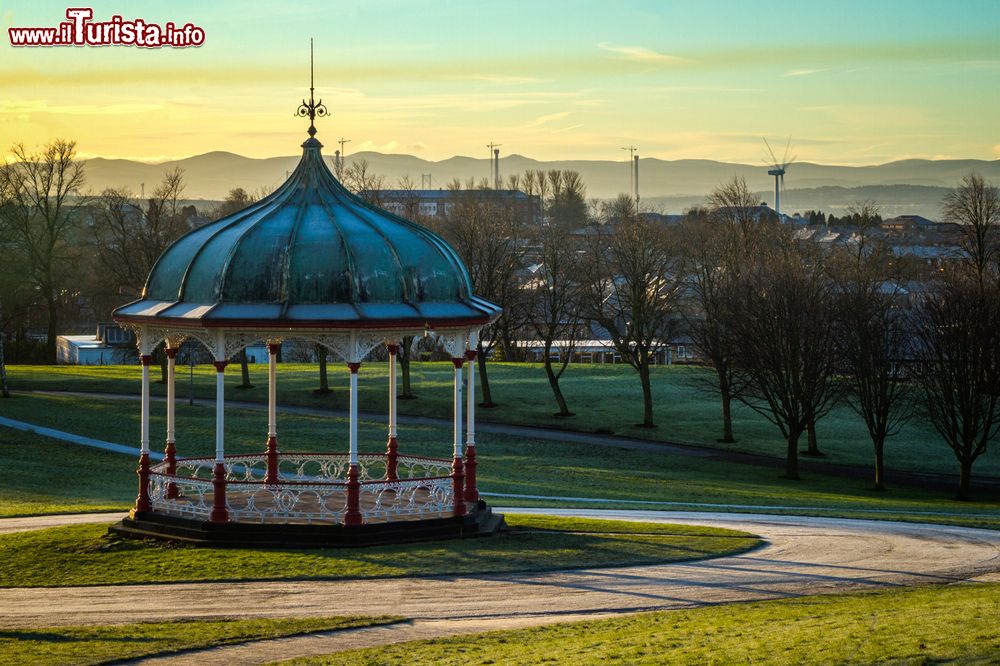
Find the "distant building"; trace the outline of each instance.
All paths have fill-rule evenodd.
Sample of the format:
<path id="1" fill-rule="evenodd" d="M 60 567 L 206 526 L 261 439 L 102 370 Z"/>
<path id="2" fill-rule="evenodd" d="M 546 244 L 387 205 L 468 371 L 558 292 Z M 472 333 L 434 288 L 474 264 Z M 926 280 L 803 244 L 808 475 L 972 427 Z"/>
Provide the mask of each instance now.
<path id="1" fill-rule="evenodd" d="M 610 339 L 582 339 L 574 342 L 570 363 L 615 364 L 624 362 L 620 354 Z M 697 353 L 691 337 L 685 335 L 678 335 L 661 346 L 651 357 L 651 365 L 691 364 L 703 362 L 703 358 Z M 522 340 L 518 344 L 524 352 L 526 360 L 530 362 L 544 362 L 544 343 L 540 340 Z M 562 352 L 569 347 L 569 341 L 559 340 L 553 342 L 549 355 L 553 361 L 560 361 Z"/>
<path id="2" fill-rule="evenodd" d="M 675 226 L 681 224 L 684 220 L 686 216 L 682 214 L 664 214 L 653 212 L 641 212 L 640 216 L 648 222 L 661 224 L 665 226 Z"/>
<path id="3" fill-rule="evenodd" d="M 379 190 L 378 197 L 380 207 L 397 215 L 410 219 L 444 217 L 453 209 L 454 205 L 464 197 L 471 197 L 480 201 L 498 201 L 518 208 L 532 223 L 540 223 L 542 219 L 542 207 L 541 198 L 537 195 L 530 195 L 518 190 L 498 190 L 486 189 L 464 190 L 437 189 L 423 190 L 400 190 Z"/>
<path id="4" fill-rule="evenodd" d="M 95 335 L 62 335 L 57 337 L 57 363 L 68 365 L 110 365 L 127 363 L 134 360 L 136 354 L 134 337 L 132 333 L 113 323 L 100 323 Z"/>
<path id="5" fill-rule="evenodd" d="M 936 230 L 937 224 L 928 219 L 918 215 L 902 215 L 884 220 L 880 226 L 884 231 L 909 232 L 926 232 Z"/>

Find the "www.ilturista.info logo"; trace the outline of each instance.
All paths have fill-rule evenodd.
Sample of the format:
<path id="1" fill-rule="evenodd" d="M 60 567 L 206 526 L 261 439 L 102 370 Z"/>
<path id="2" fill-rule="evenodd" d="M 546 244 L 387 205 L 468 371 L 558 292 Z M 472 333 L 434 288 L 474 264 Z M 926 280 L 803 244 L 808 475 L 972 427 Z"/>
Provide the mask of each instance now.
<path id="1" fill-rule="evenodd" d="M 178 48 L 201 46 L 205 40 L 205 31 L 189 22 L 180 27 L 171 22 L 161 25 L 141 19 L 124 20 L 122 16 L 116 15 L 106 22 L 93 22 L 93 8 L 68 8 L 65 15 L 68 20 L 55 27 L 37 27 L 7 28 L 11 45 L 17 47 L 90 46 L 133 46 L 149 48 L 171 47 Z"/>

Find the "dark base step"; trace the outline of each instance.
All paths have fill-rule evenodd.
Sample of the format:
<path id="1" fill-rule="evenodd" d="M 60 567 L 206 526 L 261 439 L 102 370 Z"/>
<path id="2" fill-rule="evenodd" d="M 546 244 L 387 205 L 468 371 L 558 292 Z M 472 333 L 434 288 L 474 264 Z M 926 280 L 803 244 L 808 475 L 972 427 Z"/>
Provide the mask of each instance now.
<path id="1" fill-rule="evenodd" d="M 408 543 L 426 541 L 494 536 L 507 529 L 504 517 L 495 513 L 482 499 L 475 509 L 466 516 L 371 524 L 356 526 L 328 525 L 266 524 L 232 523 L 219 524 L 152 513 L 136 513 L 108 529 L 112 535 L 134 539 L 150 539 L 216 547 L 249 548 L 299 548 L 354 547 Z"/>

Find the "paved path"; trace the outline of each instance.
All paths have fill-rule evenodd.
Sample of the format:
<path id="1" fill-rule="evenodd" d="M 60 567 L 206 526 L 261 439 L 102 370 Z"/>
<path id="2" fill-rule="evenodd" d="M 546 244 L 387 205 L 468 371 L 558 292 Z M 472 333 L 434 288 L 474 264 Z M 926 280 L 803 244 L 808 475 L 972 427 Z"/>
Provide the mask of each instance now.
<path id="1" fill-rule="evenodd" d="M 253 643 L 176 656 L 159 662 L 208 664 L 261 663 L 274 659 L 489 629 L 508 628 L 629 612 L 882 587 L 991 579 L 1000 571 L 1000 532 L 921 524 L 768 515 L 678 512 L 535 509 L 499 509 L 505 511 L 696 524 L 742 529 L 762 535 L 767 545 L 742 555 L 690 563 L 540 573 L 471 575 L 375 580 L 215 583 L 0 590 L 0 628 L 183 618 L 398 614 L 413 620 L 397 626 Z"/>
<path id="2" fill-rule="evenodd" d="M 120 519 L 126 514 L 119 512 L 97 512 L 93 513 L 69 514 L 57 514 L 34 516 L 7 518 L 0 519 L 0 534 L 6 534 L 69 525 L 100 523 L 109 523 Z"/>
<path id="3" fill-rule="evenodd" d="M 542 427 L 486 421 L 481 410 L 477 416 L 476 431 L 583 445 L 652 452 L 753 465 L 784 470 L 784 458 L 699 445 L 660 441 Z M 953 491 L 957 483 L 957 476 L 953 474 L 915 472 L 890 469 L 886 471 L 887 484 Z M 801 471 L 854 479 L 870 480 L 872 473 L 870 467 L 832 463 L 800 457 L 799 464 Z M 39 390 L 24 392 L 46 395 L 65 395 L 101 399 L 138 401 L 141 396 L 134 394 Z M 280 413 L 327 417 L 347 417 L 346 410 L 279 405 L 278 409 Z M 400 424 L 427 425 L 452 428 L 452 419 L 398 414 Z M 1000 477 L 976 475 L 972 483 L 976 488 L 1000 491 Z M 226 399 L 227 408 L 266 410 L 266 403 Z M 387 418 L 386 414 L 362 411 L 359 416 L 364 420 L 385 423 Z M 194 404 L 214 408 L 214 400 L 196 399 Z M 153 396 L 153 401 L 164 401 L 163 396 Z"/>

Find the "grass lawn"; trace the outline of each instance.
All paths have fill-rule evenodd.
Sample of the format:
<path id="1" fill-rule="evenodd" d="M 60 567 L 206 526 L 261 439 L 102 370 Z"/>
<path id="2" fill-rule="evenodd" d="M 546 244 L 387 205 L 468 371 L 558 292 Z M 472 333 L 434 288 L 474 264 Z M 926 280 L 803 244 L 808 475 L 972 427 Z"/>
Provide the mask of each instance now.
<path id="1" fill-rule="evenodd" d="M 785 448 L 775 427 L 745 406 L 734 404 L 734 426 L 738 442 L 732 445 L 715 442 L 720 433 L 719 399 L 706 386 L 711 372 L 698 368 L 681 366 L 657 367 L 652 370 L 656 428 L 651 430 L 635 426 L 641 419 L 641 394 L 636 373 L 626 366 L 575 364 L 568 369 L 561 384 L 572 409 L 578 414 L 570 418 L 554 418 L 555 404 L 540 364 L 489 363 L 491 383 L 498 408 L 477 410 L 478 419 L 587 431 L 595 431 L 782 456 Z M 139 366 L 10 366 L 10 383 L 15 390 L 39 389 L 139 393 Z M 886 444 L 886 466 L 891 469 L 957 474 L 958 467 L 952 453 L 927 423 L 915 422 Z M 330 364 L 332 395 L 316 396 L 312 392 L 318 385 L 318 371 L 313 364 L 283 364 L 279 366 L 279 400 L 281 404 L 346 409 L 348 372 L 341 363 Z M 836 409 L 818 425 L 820 447 L 828 454 L 826 461 L 844 464 L 871 465 L 871 444 L 861 420 L 846 406 Z M 450 418 L 452 369 L 451 363 L 414 363 L 412 374 L 416 400 L 398 402 L 400 413 Z M 385 412 L 387 401 L 387 369 L 382 361 L 363 365 L 360 384 L 362 410 Z M 252 390 L 226 390 L 231 399 L 266 402 L 266 364 L 251 365 Z M 194 391 L 197 396 L 214 399 L 215 373 L 209 365 L 194 369 Z M 974 473 L 1000 477 L 1000 455 L 993 449 L 976 462 Z M 188 373 L 186 367 L 178 375 L 178 395 L 184 398 L 188 392 Z M 239 383 L 239 371 L 227 372 L 231 388 Z M 153 383 L 153 394 L 165 394 L 165 386 Z"/>
<path id="2" fill-rule="evenodd" d="M 299 666 L 325 664 L 375 665 L 416 664 L 453 664 L 457 665 L 506 664 L 776 664 L 995 663 L 1000 650 L 1000 584 L 918 588 L 885 592 L 809 597 L 633 615 L 608 620 L 556 625 L 534 629 L 493 632 L 432 641 L 413 642 L 341 653 L 325 657 L 281 662 Z"/>
<path id="3" fill-rule="evenodd" d="M 530 571 L 601 566 L 649 564 L 716 557 L 745 551 L 761 543 L 757 537 L 743 532 L 707 527 L 514 515 L 508 521 L 512 531 L 492 538 L 444 541 L 357 549 L 316 549 L 300 550 L 207 548 L 112 538 L 107 533 L 107 525 L 68 526 L 0 536 L 0 587 L 29 587 L 201 581 L 377 578 L 422 575 Z"/>
<path id="4" fill-rule="evenodd" d="M 37 435 L 0 428 L 0 468 L 2 475 L 0 486 L 0 517 L 60 513 L 127 510 L 134 501 L 136 493 L 135 473 L 136 461 L 121 454 L 75 446 Z"/>
<path id="5" fill-rule="evenodd" d="M 906 519 L 1000 528 L 1000 505 L 995 498 L 982 497 L 976 502 L 955 502 L 945 493 L 906 488 L 880 493 L 870 490 L 868 482 L 810 474 L 798 482 L 781 479 L 780 470 L 671 454 L 527 439 L 490 433 L 479 434 L 480 490 L 495 493 L 671 502 L 746 505 L 752 507 L 799 507 L 788 512 L 809 515 Z M 81 502 L 105 500 L 115 508 L 124 508 L 136 495 L 135 461 L 124 456 L 66 443 L 58 443 L 0 427 L 0 469 L 4 469 L 4 482 L 0 488 L 0 514 L 82 510 Z M 68 396 L 20 395 L 0 404 L 4 416 L 136 447 L 140 420 L 137 405 L 114 400 L 96 400 Z M 279 444 L 283 450 L 346 451 L 347 423 L 343 417 L 293 416 L 279 418 Z M 214 409 L 178 404 L 178 449 L 181 456 L 211 454 L 214 446 Z M 264 446 L 265 412 L 233 409 L 227 412 L 227 452 L 259 452 Z M 450 453 L 451 431 L 440 426 L 407 426 L 401 431 L 400 446 L 406 452 L 447 457 Z M 385 425 L 362 421 L 360 429 L 361 451 L 384 451 Z M 492 504 L 658 508 L 672 506 L 551 502 L 490 497 Z M 161 403 L 152 415 L 152 441 L 161 442 L 165 428 Z"/>
<path id="6" fill-rule="evenodd" d="M 86 626 L 0 630 L 0 663 L 9 664 L 76 666 L 106 663 L 200 648 L 241 643 L 252 641 L 394 623 L 403 618 L 387 617 L 336 617 L 295 619 L 213 620 L 196 620 L 159 623 L 140 623 L 104 626 Z"/>

